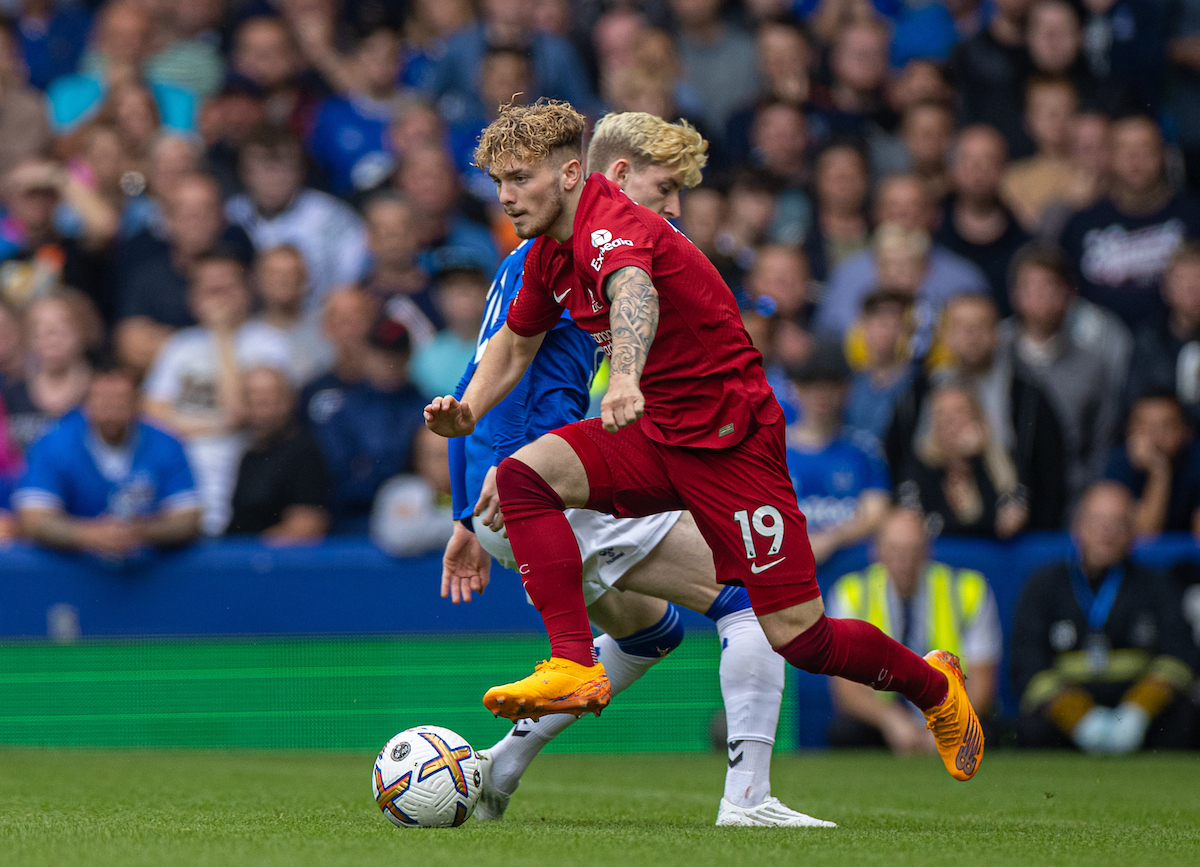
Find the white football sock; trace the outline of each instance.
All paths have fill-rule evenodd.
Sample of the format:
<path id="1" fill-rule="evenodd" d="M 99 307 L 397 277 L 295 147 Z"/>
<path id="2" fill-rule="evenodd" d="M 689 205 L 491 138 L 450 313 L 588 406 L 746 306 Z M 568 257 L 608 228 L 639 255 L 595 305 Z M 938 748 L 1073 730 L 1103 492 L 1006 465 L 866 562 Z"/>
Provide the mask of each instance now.
<path id="1" fill-rule="evenodd" d="M 490 750 L 493 758 L 492 780 L 497 789 L 506 794 L 514 792 L 523 774 L 543 747 L 577 720 L 572 714 L 550 714 L 537 721 L 521 720 Z M 609 635 L 603 633 L 594 642 L 599 659 L 604 664 L 612 695 L 616 696 L 645 674 L 661 658 L 648 658 L 625 653 Z"/>
<path id="2" fill-rule="evenodd" d="M 776 732 L 785 680 L 786 662 L 770 646 L 752 610 L 747 609 L 727 615 L 716 622 L 718 635 L 721 641 L 720 680 L 726 715 L 729 760 L 724 797 L 739 806 L 754 806 L 770 796 L 770 760 Z"/>

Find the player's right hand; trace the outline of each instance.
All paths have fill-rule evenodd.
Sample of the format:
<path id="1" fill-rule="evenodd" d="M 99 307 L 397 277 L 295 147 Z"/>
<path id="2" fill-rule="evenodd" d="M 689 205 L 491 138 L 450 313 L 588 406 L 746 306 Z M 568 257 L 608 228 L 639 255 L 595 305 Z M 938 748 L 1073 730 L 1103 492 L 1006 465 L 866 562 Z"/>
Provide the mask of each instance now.
<path id="1" fill-rule="evenodd" d="M 610 379 L 609 385 L 601 404 L 601 420 L 606 431 L 614 432 L 631 425 L 643 416 L 645 408 L 645 400 L 640 389 L 637 378 L 630 375 L 613 375 Z"/>
<path id="2" fill-rule="evenodd" d="M 476 421 L 468 405 L 450 395 L 433 399 L 424 409 L 424 415 L 426 426 L 435 433 L 448 438 L 466 436 L 473 432 Z"/>
<path id="3" fill-rule="evenodd" d="M 472 592 L 482 595 L 490 580 L 491 558 L 482 547 L 475 535 L 459 522 L 455 522 L 454 533 L 446 548 L 443 559 L 443 569 L 441 585 L 441 598 L 450 598 L 453 604 L 471 601 Z"/>

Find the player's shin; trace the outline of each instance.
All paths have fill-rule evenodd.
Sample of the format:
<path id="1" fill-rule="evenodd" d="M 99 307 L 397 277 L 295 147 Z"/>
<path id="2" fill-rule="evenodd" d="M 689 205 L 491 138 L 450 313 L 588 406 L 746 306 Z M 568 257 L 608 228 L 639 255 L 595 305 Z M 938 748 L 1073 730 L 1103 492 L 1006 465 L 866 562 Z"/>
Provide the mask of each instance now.
<path id="1" fill-rule="evenodd" d="M 582 562 L 576 538 L 564 514 L 564 502 L 547 482 L 527 465 L 513 458 L 506 458 L 497 470 L 497 486 L 505 519 L 505 525 L 526 591 L 542 617 L 549 636 L 552 656 L 586 666 L 594 665 L 591 631 L 582 590 Z"/>
<path id="2" fill-rule="evenodd" d="M 613 696 L 620 693 L 635 682 L 682 642 L 683 629 L 678 610 L 670 604 L 662 619 L 654 625 L 621 639 L 602 634 L 595 641 L 595 650 L 608 675 Z M 536 721 L 520 720 L 490 751 L 493 758 L 492 783 L 503 795 L 512 795 L 524 772 L 545 745 L 578 720 L 571 714 L 551 714 Z"/>
<path id="3" fill-rule="evenodd" d="M 866 621 L 847 619 L 835 619 L 822 615 L 816 623 L 787 644 L 775 650 L 790 663 L 805 671 L 838 676 L 882 690 L 898 692 L 922 710 L 934 708 L 946 698 L 950 686 L 946 676 L 919 656 Z"/>
<path id="4" fill-rule="evenodd" d="M 762 803 L 770 796 L 770 760 L 779 717 L 785 678 L 785 661 L 772 650 L 750 606 L 749 597 L 743 587 L 725 587 L 706 616 L 715 620 L 721 645 L 720 680 L 727 725 L 728 765 L 724 797 L 733 804 L 747 807 Z"/>

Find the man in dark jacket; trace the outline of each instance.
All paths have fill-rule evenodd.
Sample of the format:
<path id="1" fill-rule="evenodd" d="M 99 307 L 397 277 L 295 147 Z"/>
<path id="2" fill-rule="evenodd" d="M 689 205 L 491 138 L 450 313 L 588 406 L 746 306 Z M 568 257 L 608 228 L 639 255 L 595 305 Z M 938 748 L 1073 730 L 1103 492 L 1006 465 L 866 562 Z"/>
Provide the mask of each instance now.
<path id="1" fill-rule="evenodd" d="M 1090 753 L 1124 754 L 1142 748 L 1187 748 L 1190 743 L 1197 710 L 1188 695 L 1194 680 L 1192 642 L 1181 613 L 1178 591 L 1164 576 L 1129 561 L 1133 538 L 1132 499 L 1124 485 L 1103 481 L 1090 488 L 1081 501 L 1073 532 L 1075 551 L 1068 560 L 1053 564 L 1031 577 L 1020 598 L 1012 639 L 1010 663 L 1015 691 L 1020 698 L 1019 734 L 1023 745 L 1041 747 L 1074 745 Z"/>
<path id="2" fill-rule="evenodd" d="M 1060 530 L 1064 525 L 1067 496 L 1065 447 L 1061 424 L 1046 394 L 1005 356 L 999 352 L 999 319 L 995 303 L 987 296 L 965 295 L 950 299 L 943 314 L 943 347 L 949 360 L 930 373 L 919 372 L 909 391 L 898 403 L 884 443 L 888 461 L 893 470 L 907 466 L 912 459 L 915 439 L 929 424 L 926 397 L 934 386 L 956 379 L 974 387 L 988 421 L 992 437 L 1004 445 L 1014 462 L 1020 483 L 1024 486 L 1030 515 L 1028 530 Z"/>

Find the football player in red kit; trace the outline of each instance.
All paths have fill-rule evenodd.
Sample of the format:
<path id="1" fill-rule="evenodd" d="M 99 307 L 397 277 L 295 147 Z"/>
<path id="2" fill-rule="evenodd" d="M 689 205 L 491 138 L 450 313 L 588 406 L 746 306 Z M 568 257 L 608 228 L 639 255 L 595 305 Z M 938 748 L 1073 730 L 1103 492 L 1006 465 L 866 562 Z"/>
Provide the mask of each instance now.
<path id="1" fill-rule="evenodd" d="M 524 285 L 510 309 L 506 326 L 492 337 L 463 399 L 435 398 L 424 410 L 429 429 L 446 436 L 463 436 L 517 384 L 564 307 L 608 355 L 612 370 L 600 417 L 571 424 L 528 444 L 498 466 L 497 483 L 505 524 L 527 593 L 543 617 L 551 642 L 551 659 L 522 681 L 491 688 L 483 703 L 497 715 L 515 719 L 559 712 L 599 712 L 608 704 L 609 688 L 602 664 L 596 662 L 582 591 L 582 562 L 575 537 L 562 511 L 582 507 L 626 518 L 687 508 L 712 550 L 719 582 L 745 585 L 762 628 L 775 650 L 796 667 L 901 693 L 924 712 L 948 771 L 960 781 L 975 775 L 984 743 L 955 656 L 936 650 L 923 659 L 866 622 L 826 618 L 815 575 L 814 560 L 786 466 L 783 416 L 740 318 L 733 294 L 703 254 L 661 217 L 634 202 L 600 173 L 585 177 L 581 162 L 585 119 L 566 103 L 541 101 L 531 106 L 508 106 L 483 133 L 475 157 L 497 184 L 499 200 L 521 238 L 538 238 L 526 259 Z"/>

